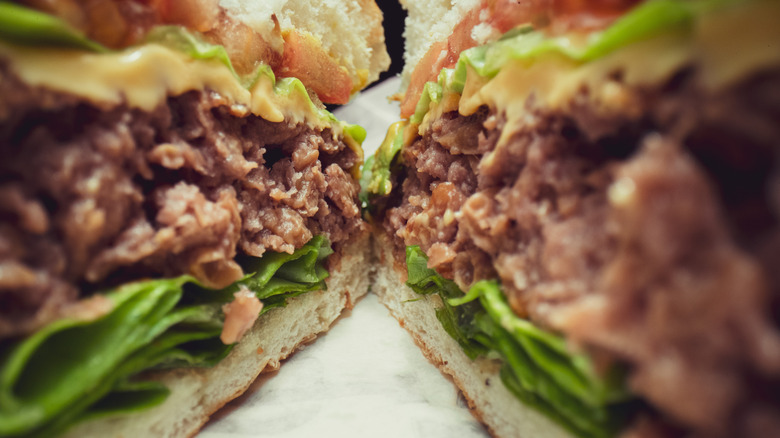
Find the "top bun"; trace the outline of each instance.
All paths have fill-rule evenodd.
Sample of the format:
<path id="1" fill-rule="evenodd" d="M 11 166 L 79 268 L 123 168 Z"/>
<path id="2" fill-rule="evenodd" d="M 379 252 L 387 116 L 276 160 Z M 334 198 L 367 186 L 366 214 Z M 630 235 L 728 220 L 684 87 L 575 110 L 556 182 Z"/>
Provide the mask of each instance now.
<path id="1" fill-rule="evenodd" d="M 474 9 L 480 4 L 480 0 L 399 0 L 408 13 L 405 24 L 404 36 L 405 40 L 404 66 L 402 74 L 402 89 L 406 89 L 413 69 L 434 43 L 447 40 L 453 29 L 465 16 L 468 12 Z M 479 41 L 486 42 L 484 35 L 479 35 Z"/>
<path id="2" fill-rule="evenodd" d="M 266 36 L 266 41 L 273 41 L 277 22 L 283 34 L 292 30 L 312 36 L 318 40 L 324 50 L 349 72 L 355 92 L 378 79 L 380 73 L 388 68 L 390 59 L 385 46 L 381 11 L 373 0 L 327 0 L 314 2 L 299 0 L 273 0 L 260 2 L 248 0 L 220 0 L 220 6 L 235 18 L 248 25 L 261 35 Z"/>

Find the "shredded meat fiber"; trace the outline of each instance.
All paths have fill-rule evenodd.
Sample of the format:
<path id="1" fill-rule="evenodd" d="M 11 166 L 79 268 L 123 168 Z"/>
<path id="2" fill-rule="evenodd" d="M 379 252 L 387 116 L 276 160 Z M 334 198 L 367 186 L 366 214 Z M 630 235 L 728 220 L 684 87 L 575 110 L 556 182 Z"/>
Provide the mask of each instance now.
<path id="1" fill-rule="evenodd" d="M 243 277 L 242 269 L 234 260 L 237 252 L 260 257 L 266 251 L 293 252 L 315 235 L 324 234 L 337 248 L 364 227 L 356 200 L 359 187 L 348 171 L 357 163 L 357 155 L 328 130 L 320 132 L 303 125 L 269 122 L 251 115 L 238 116 L 221 96 L 207 91 L 192 92 L 169 98 L 150 113 L 120 105 L 107 108 L 22 83 L 0 63 L 0 202 L 0 338 L 24 334 L 59 316 L 87 311 L 72 308 L 82 302 L 99 311 L 101 307 L 83 298 L 92 292 L 140 278 L 191 274 L 210 287 L 223 287 Z"/>
<path id="2" fill-rule="evenodd" d="M 780 71 L 765 71 L 717 94 L 701 92 L 694 69 L 685 69 L 668 82 L 651 89 L 627 89 L 616 74 L 615 84 L 630 94 L 632 107 L 611 111 L 588 104 L 587 89 L 571 102 L 570 110 L 551 112 L 527 102 L 528 114 L 506 144 L 496 145 L 505 123 L 503 114 L 484 108 L 467 118 L 451 112 L 433 123 L 427 133 L 402 152 L 406 170 L 394 183 L 402 188 L 390 200 L 382 224 L 395 239 L 399 256 L 404 245 L 419 245 L 430 255 L 430 265 L 465 289 L 479 278 L 499 278 L 516 313 L 566 335 L 572 342 L 592 351 L 595 357 L 630 365 L 629 387 L 654 408 L 627 433 L 645 437 L 663 430 L 679 436 L 724 437 L 780 437 L 780 275 L 776 266 L 780 256 L 780 94 Z"/>

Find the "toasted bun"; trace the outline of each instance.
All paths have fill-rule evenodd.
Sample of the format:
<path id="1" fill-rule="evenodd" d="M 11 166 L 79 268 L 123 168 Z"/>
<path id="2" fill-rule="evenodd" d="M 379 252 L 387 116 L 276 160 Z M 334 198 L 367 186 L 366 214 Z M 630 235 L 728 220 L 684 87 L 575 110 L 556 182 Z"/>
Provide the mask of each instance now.
<path id="1" fill-rule="evenodd" d="M 78 425 L 68 432 L 67 437 L 192 437 L 215 411 L 244 392 L 260 373 L 276 370 L 284 359 L 328 329 L 344 309 L 350 309 L 368 290 L 369 252 L 368 236 L 365 232 L 360 239 L 344 247 L 341 262 L 327 280 L 328 289 L 309 293 L 290 300 L 286 307 L 272 310 L 262 316 L 225 359 L 213 368 L 201 369 L 178 369 L 153 376 L 170 389 L 171 393 L 162 405 L 141 413 L 111 417 Z"/>
<path id="2" fill-rule="evenodd" d="M 390 312 L 409 333 L 428 359 L 439 368 L 441 372 L 449 376 L 464 394 L 475 417 L 486 425 L 492 435 L 497 437 L 544 438 L 572 437 L 567 432 L 542 414 L 524 405 L 506 389 L 499 376 L 500 361 L 483 357 L 472 360 L 465 355 L 457 342 L 446 333 L 434 312 L 442 305 L 439 295 L 420 296 L 404 284 L 406 277 L 405 267 L 396 264 L 392 251 L 392 243 L 383 235 L 376 235 L 375 250 L 378 259 L 376 277 L 371 288 Z"/>
<path id="3" fill-rule="evenodd" d="M 381 11 L 373 0 L 353 0 L 349 1 L 331 0 L 313 2 L 305 1 L 266 1 L 262 2 L 243 0 L 221 0 L 220 5 L 237 18 L 271 41 L 275 25 L 273 17 L 277 20 L 282 32 L 294 29 L 313 35 L 321 42 L 323 48 L 349 71 L 353 84 L 362 84 L 359 89 L 378 79 L 380 73 L 388 68 L 390 59 L 385 47 Z"/>

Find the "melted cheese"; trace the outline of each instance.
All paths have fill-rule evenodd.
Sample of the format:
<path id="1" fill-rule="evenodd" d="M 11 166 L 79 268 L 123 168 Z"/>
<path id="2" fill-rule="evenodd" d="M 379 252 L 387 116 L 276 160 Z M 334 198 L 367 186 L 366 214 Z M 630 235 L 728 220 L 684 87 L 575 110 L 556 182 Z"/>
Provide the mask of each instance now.
<path id="1" fill-rule="evenodd" d="M 726 88 L 752 72 L 780 66 L 780 28 L 775 21 L 780 15 L 780 4 L 776 2 L 755 2 L 738 8 L 730 8 L 701 17 L 692 32 L 671 32 L 626 46 L 592 62 L 580 63 L 559 55 L 549 55 L 533 62 L 519 60 L 509 61 L 493 79 L 482 77 L 469 67 L 466 83 L 462 95 L 454 95 L 459 99 L 457 108 L 462 115 L 471 115 L 484 105 L 506 114 L 507 124 L 496 147 L 501 147 L 524 121 L 531 105 L 534 109 L 567 110 L 575 99 L 586 99 L 588 104 L 607 114 L 618 111 L 629 117 L 639 117 L 639 107 L 631 104 L 639 89 L 660 85 L 683 67 L 696 66 L 700 85 L 707 91 L 716 91 Z M 445 95 L 439 103 L 432 103 L 418 131 L 421 136 L 436 118 L 444 112 L 453 110 L 453 97 Z M 621 80 L 614 80 L 617 73 Z"/>
<path id="2" fill-rule="evenodd" d="M 22 47 L 0 42 L 0 57 L 11 60 L 10 67 L 16 75 L 30 85 L 79 96 L 99 106 L 112 106 L 123 104 L 146 111 L 151 111 L 168 97 L 195 90 L 208 90 L 217 93 L 231 108 L 234 114 L 243 115 L 249 112 L 272 122 L 305 123 L 314 128 L 331 128 L 335 135 L 341 135 L 341 126 L 318 113 L 307 96 L 294 91 L 285 96 L 277 93 L 272 79 L 262 74 L 252 89 L 248 90 L 242 86 L 229 69 L 217 61 L 193 59 L 185 54 L 154 44 L 137 47 L 118 52 L 103 54 L 58 48 Z"/>

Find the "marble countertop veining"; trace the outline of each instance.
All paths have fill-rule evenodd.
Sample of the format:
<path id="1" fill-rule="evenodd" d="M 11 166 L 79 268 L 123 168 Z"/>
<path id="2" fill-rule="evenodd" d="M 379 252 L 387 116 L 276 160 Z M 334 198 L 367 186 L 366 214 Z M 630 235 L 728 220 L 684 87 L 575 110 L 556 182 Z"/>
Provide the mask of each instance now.
<path id="1" fill-rule="evenodd" d="M 432 438 L 445 437 L 484 438 L 488 436 L 483 427 L 473 418 L 452 382 L 444 376 L 426 359 L 407 333 L 389 313 L 374 295 L 369 294 L 338 319 L 328 332 L 284 362 L 278 371 L 261 376 L 244 395 L 227 405 L 199 434 L 198 438 L 281 437 L 337 436 L 344 437 L 411 437 Z M 374 152 L 384 137 L 387 126 L 398 119 L 398 103 L 388 103 L 386 97 L 397 91 L 400 81 L 396 78 L 384 82 L 368 90 L 335 112 L 340 119 L 363 126 L 369 132 L 363 147 L 368 155 Z"/>

